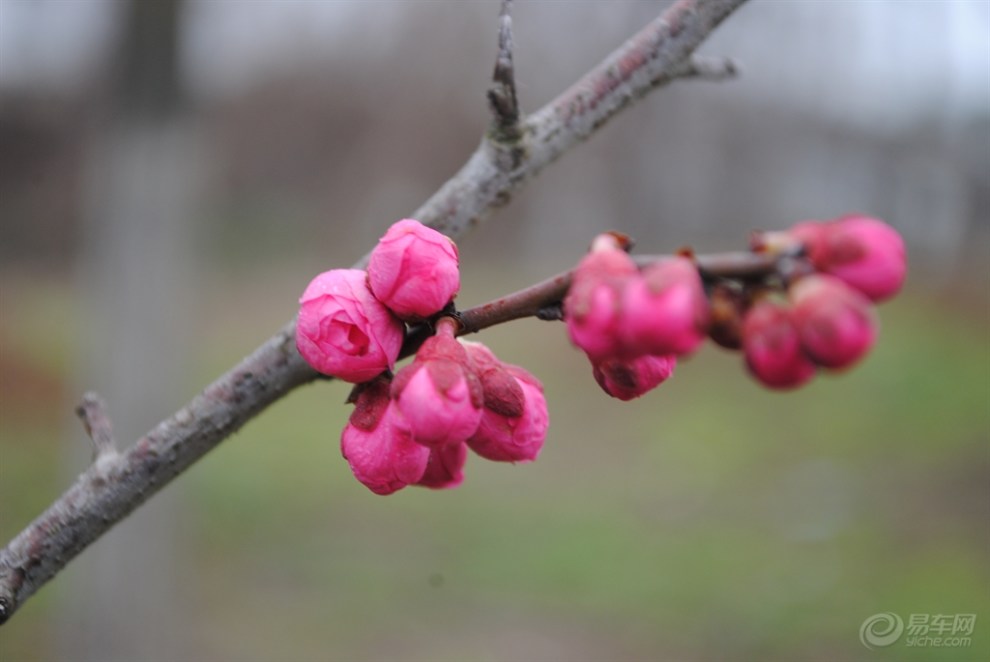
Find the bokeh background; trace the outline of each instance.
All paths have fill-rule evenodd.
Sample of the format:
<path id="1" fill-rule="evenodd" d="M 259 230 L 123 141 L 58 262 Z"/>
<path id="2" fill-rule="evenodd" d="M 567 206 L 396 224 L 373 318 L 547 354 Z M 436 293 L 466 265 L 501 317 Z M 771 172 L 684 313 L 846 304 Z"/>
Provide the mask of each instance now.
<path id="1" fill-rule="evenodd" d="M 484 332 L 483 338 L 503 359 L 524 365 L 544 380 L 552 418 L 547 446 L 536 464 L 513 466 L 469 460 L 466 483 L 456 491 L 409 490 L 377 498 L 352 479 L 337 447 L 348 388 L 336 383 L 309 385 L 273 406 L 74 561 L 0 630 L 0 660 L 630 659 L 965 660 L 990 657 L 990 271 L 990 4 L 981 0 L 765 1 L 752 2 L 727 21 L 700 52 L 738 57 L 745 75 L 731 83 L 679 82 L 646 98 L 545 172 L 461 244 L 464 306 L 516 289 L 574 264 L 596 232 L 614 227 L 634 235 L 643 251 L 743 249 L 750 231 L 859 209 L 890 220 L 909 242 L 911 269 L 905 292 L 880 310 L 883 327 L 878 347 L 858 368 L 786 394 L 765 391 L 746 375 L 738 356 L 709 346 L 681 365 L 672 381 L 632 404 L 613 401 L 598 390 L 583 355 L 569 346 L 562 325 L 529 320 Z M 88 387 L 106 396 L 119 441 L 130 443 L 283 325 L 312 274 L 354 262 L 394 220 L 408 215 L 462 164 L 487 125 L 484 95 L 495 52 L 497 2 L 165 0 L 0 0 L 0 538 L 7 541 L 49 504 L 89 462 L 89 442 L 70 410 Z M 524 109 L 537 109 L 664 8 L 663 2 L 519 2 L 514 11 L 518 89 Z M 865 649 L 857 635 L 864 618 L 887 610 L 899 614 L 977 614 L 970 647 Z"/>

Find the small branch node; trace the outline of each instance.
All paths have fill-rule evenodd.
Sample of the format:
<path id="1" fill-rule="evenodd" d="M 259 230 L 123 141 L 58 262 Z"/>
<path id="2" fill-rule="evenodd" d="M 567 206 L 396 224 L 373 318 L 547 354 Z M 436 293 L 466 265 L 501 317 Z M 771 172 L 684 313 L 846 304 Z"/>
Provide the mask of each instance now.
<path id="1" fill-rule="evenodd" d="M 94 459 L 99 459 L 117 452 L 116 446 L 113 435 L 111 423 L 106 411 L 106 403 L 103 398 L 93 391 L 85 393 L 81 402 L 76 408 L 75 413 L 80 419 L 87 433 L 93 441 L 95 449 Z"/>
<path id="2" fill-rule="evenodd" d="M 564 318 L 564 313 L 562 303 L 559 301 L 545 306 L 539 309 L 536 314 L 537 318 L 543 321 L 562 321 Z"/>
<path id="3" fill-rule="evenodd" d="M 681 62 L 672 73 L 673 78 L 691 78 L 716 82 L 735 78 L 740 75 L 741 69 L 738 63 L 731 58 L 719 56 L 692 55 Z"/>
<path id="4" fill-rule="evenodd" d="M 493 137 L 500 142 L 515 142 L 521 137 L 520 117 L 514 73 L 511 7 L 511 0 L 503 0 L 500 13 L 497 57 L 493 75 L 493 84 L 487 95 L 493 118 Z"/>

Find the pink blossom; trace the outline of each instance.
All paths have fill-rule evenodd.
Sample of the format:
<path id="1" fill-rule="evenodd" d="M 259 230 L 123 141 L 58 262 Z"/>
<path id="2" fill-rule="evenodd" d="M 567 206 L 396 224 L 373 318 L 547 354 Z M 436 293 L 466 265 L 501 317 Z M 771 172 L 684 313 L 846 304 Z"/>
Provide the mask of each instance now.
<path id="1" fill-rule="evenodd" d="M 452 324 L 439 324 L 436 335 L 426 340 L 418 352 L 413 363 L 403 368 L 396 374 L 392 389 L 392 397 L 401 416 L 396 420 L 400 428 L 408 432 L 416 442 L 432 447 L 444 444 L 463 442 L 477 430 L 482 412 L 483 396 L 480 382 L 472 369 L 464 348 L 454 339 Z"/>
<path id="2" fill-rule="evenodd" d="M 657 261 L 643 270 L 641 277 L 631 279 L 625 286 L 622 299 L 622 322 L 620 330 L 624 351 L 612 355 L 628 358 L 644 355 L 688 354 L 695 350 L 706 336 L 709 317 L 709 306 L 697 267 L 688 259 L 681 256 Z"/>
<path id="3" fill-rule="evenodd" d="M 846 367 L 856 362 L 869 351 L 876 339 L 877 324 L 871 301 L 836 277 L 818 274 L 801 279 L 791 287 L 790 294 L 794 307 L 792 316 L 804 351 L 815 363 L 833 369 Z"/>
<path id="4" fill-rule="evenodd" d="M 810 243 L 809 255 L 816 268 L 821 271 L 833 275 L 859 291 L 874 301 L 880 301 L 891 297 L 899 291 L 906 277 L 906 252 L 903 240 L 895 229 L 878 219 L 860 215 L 849 215 L 822 225 L 821 239 Z"/>
<path id="5" fill-rule="evenodd" d="M 415 484 L 433 489 L 447 489 L 459 486 L 464 480 L 463 468 L 466 462 L 467 454 L 467 446 L 463 443 L 447 444 L 429 449 L 429 458 L 424 476 Z"/>
<path id="6" fill-rule="evenodd" d="M 373 492 L 385 495 L 422 480 L 428 467 L 429 449 L 413 441 L 408 435 L 395 427 L 395 410 L 390 402 L 388 381 L 379 379 L 360 387 L 355 409 L 341 435 L 341 451 L 356 478 Z"/>
<path id="7" fill-rule="evenodd" d="M 779 389 L 794 388 L 808 381 L 815 374 L 815 366 L 803 353 L 797 330 L 792 319 L 791 309 L 786 305 L 764 298 L 753 305 L 744 317 L 742 332 L 743 348 L 747 366 L 752 374 L 766 386 Z"/>
<path id="8" fill-rule="evenodd" d="M 392 366 L 397 358 L 404 338 L 404 325 L 389 312 L 373 295 L 367 285 L 365 271 L 350 269 L 334 269 L 320 274 L 312 280 L 301 297 L 296 329 L 296 346 L 303 358 L 317 371 L 354 383 L 360 383 L 371 379 Z"/>
<path id="9" fill-rule="evenodd" d="M 596 237 L 591 250 L 580 262 L 574 270 L 571 285 L 563 303 L 566 324 L 571 341 L 593 360 L 599 360 L 622 353 L 622 343 L 620 337 L 622 293 L 628 281 L 638 273 L 637 267 L 612 234 L 603 234 Z"/>
<path id="10" fill-rule="evenodd" d="M 603 390 L 613 397 L 626 401 L 639 397 L 665 381 L 672 376 L 676 363 L 676 355 L 655 356 L 651 355 L 644 355 L 633 359 L 609 359 L 593 364 L 593 373 L 596 380 Z"/>
<path id="11" fill-rule="evenodd" d="M 426 319 L 439 312 L 452 300 L 459 290 L 458 250 L 453 241 L 439 232 L 412 219 L 404 219 L 393 224 L 371 252 L 368 268 L 370 286 L 376 297 L 402 319 L 412 321 Z"/>
<path id="12" fill-rule="evenodd" d="M 529 462 L 535 460 L 543 447 L 549 423 L 548 409 L 541 382 L 522 367 L 502 363 L 494 364 L 485 362 L 484 351 L 494 357 L 483 345 L 481 350 L 469 350 L 472 356 L 482 355 L 482 359 L 475 362 L 484 391 L 484 410 L 477 430 L 467 443 L 477 454 L 489 460 L 509 462 Z"/>

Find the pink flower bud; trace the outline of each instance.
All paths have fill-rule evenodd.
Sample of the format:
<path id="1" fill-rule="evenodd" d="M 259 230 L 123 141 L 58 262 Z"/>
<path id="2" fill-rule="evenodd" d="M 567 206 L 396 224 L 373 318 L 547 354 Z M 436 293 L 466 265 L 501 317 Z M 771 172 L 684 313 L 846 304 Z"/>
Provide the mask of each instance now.
<path id="1" fill-rule="evenodd" d="M 742 334 L 744 355 L 750 372 L 766 386 L 779 389 L 794 388 L 808 381 L 815 374 L 815 366 L 803 353 L 797 330 L 792 320 L 790 307 L 767 299 L 763 299 L 754 304 L 747 313 L 743 321 Z"/>
<path id="2" fill-rule="evenodd" d="M 481 348 L 468 350 L 475 362 L 484 391 L 484 410 L 477 430 L 467 443 L 477 454 L 489 460 L 509 462 L 529 462 L 535 460 L 542 449 L 549 424 L 548 410 L 541 382 L 520 366 L 489 362 L 488 357 L 494 358 L 490 351 L 479 343 L 470 343 Z"/>
<path id="3" fill-rule="evenodd" d="M 647 355 L 688 354 L 696 349 L 706 336 L 709 316 L 709 306 L 699 273 L 691 260 L 683 257 L 676 257 L 657 262 L 645 268 L 641 277 L 631 279 L 625 287 L 622 302 L 622 324 L 620 330 L 625 351 L 613 356 L 632 357 Z"/>
<path id="4" fill-rule="evenodd" d="M 439 232 L 412 219 L 404 219 L 393 224 L 371 252 L 368 268 L 370 287 L 376 297 L 402 319 L 414 321 L 428 318 L 439 312 L 452 300 L 459 290 L 458 250 L 453 241 Z"/>
<path id="5" fill-rule="evenodd" d="M 383 378 L 361 386 L 356 402 L 356 407 L 341 435 L 341 450 L 356 478 L 373 492 L 383 495 L 392 493 L 423 478 L 428 466 L 429 449 L 413 441 L 407 434 L 400 431 L 394 425 L 395 411 L 390 402 L 388 382 Z"/>
<path id="6" fill-rule="evenodd" d="M 824 239 L 811 254 L 812 261 L 819 270 L 837 277 L 874 301 L 880 301 L 891 297 L 900 290 L 906 275 L 906 252 L 903 240 L 895 229 L 878 219 L 865 216 L 850 215 L 825 224 Z"/>
<path id="7" fill-rule="evenodd" d="M 516 419 L 523 415 L 526 402 L 525 395 L 518 381 L 509 371 L 510 365 L 502 362 L 482 343 L 477 342 L 461 341 L 471 360 L 473 371 L 477 376 L 482 387 L 484 408 L 483 416 L 493 412 L 510 419 Z"/>
<path id="8" fill-rule="evenodd" d="M 480 421 L 483 398 L 481 385 L 471 366 L 465 350 L 454 338 L 452 324 L 439 324 L 436 335 L 426 340 L 418 352 L 413 363 L 405 367 L 396 374 L 392 389 L 392 397 L 401 415 L 397 421 L 400 428 L 408 432 L 417 443 L 433 447 L 444 444 L 463 442 L 475 432 Z"/>
<path id="9" fill-rule="evenodd" d="M 804 351 L 815 363 L 833 369 L 846 367 L 854 363 L 867 353 L 876 339 L 877 325 L 871 302 L 864 296 L 835 277 L 819 274 L 800 279 L 789 289 L 793 307 L 793 319 Z"/>
<path id="10" fill-rule="evenodd" d="M 463 443 L 441 445 L 430 450 L 426 471 L 421 479 L 415 484 L 433 489 L 447 489 L 459 486 L 464 480 L 463 469 L 467 456 L 467 446 Z"/>
<path id="11" fill-rule="evenodd" d="M 367 285 L 365 271 L 351 269 L 336 269 L 319 274 L 306 288 L 301 298 L 296 330 L 296 346 L 303 358 L 317 371 L 354 383 L 364 382 L 391 368 L 398 356 L 404 337 L 404 325 L 389 312 L 373 295 Z"/>
<path id="12" fill-rule="evenodd" d="M 620 353 L 622 346 L 618 330 L 620 325 L 622 292 L 628 280 L 638 273 L 636 265 L 622 248 L 614 235 L 604 234 L 597 236 L 590 251 L 580 262 L 573 272 L 572 283 L 563 302 L 565 319 L 570 338 L 574 345 L 585 351 L 592 360 L 600 360 Z"/>
<path id="13" fill-rule="evenodd" d="M 626 401 L 636 398 L 651 390 L 672 376 L 676 363 L 676 355 L 659 356 L 644 355 L 633 359 L 609 359 L 593 364 L 593 373 L 596 380 L 603 390 L 613 397 Z"/>

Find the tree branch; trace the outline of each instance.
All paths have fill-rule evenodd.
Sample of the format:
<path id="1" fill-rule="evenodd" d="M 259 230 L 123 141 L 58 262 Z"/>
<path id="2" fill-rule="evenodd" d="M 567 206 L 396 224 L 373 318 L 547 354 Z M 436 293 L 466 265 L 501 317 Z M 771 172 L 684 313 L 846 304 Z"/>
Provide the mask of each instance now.
<path id="1" fill-rule="evenodd" d="M 558 307 L 567 292 L 572 280 L 573 270 L 569 270 L 523 289 L 478 306 L 459 312 L 461 327 L 458 335 L 467 335 L 501 324 L 528 317 L 546 319 L 545 310 Z M 750 280 L 776 274 L 787 267 L 794 258 L 788 255 L 776 255 L 768 253 L 731 252 L 727 253 L 692 256 L 703 279 L 709 282 L 725 278 Z M 400 357 L 411 356 L 431 332 L 427 328 L 414 327 L 407 335 Z M 670 256 L 646 255 L 632 258 L 641 268 Z"/>
<path id="2" fill-rule="evenodd" d="M 85 548 L 183 471 L 273 402 L 319 375 L 301 359 L 294 345 L 294 324 L 292 320 L 269 340 L 129 448 L 119 453 L 105 453 L 60 497 L 0 552 L 0 624 L 6 621 L 33 594 Z M 460 236 L 481 221 L 486 214 L 507 203 L 515 190 L 573 146 L 586 139 L 623 108 L 655 88 L 679 77 L 711 78 L 697 62 L 682 64 L 711 31 L 746 0 L 680 0 L 548 105 L 518 123 L 519 131 L 491 131 L 464 166 L 412 216 L 452 237 Z M 495 95 L 507 101 L 509 127 L 513 108 L 517 114 L 511 61 L 511 22 L 506 5 L 500 21 L 499 58 L 495 74 Z M 504 116 L 496 111 L 496 125 Z M 365 266 L 366 256 L 355 267 Z"/>

